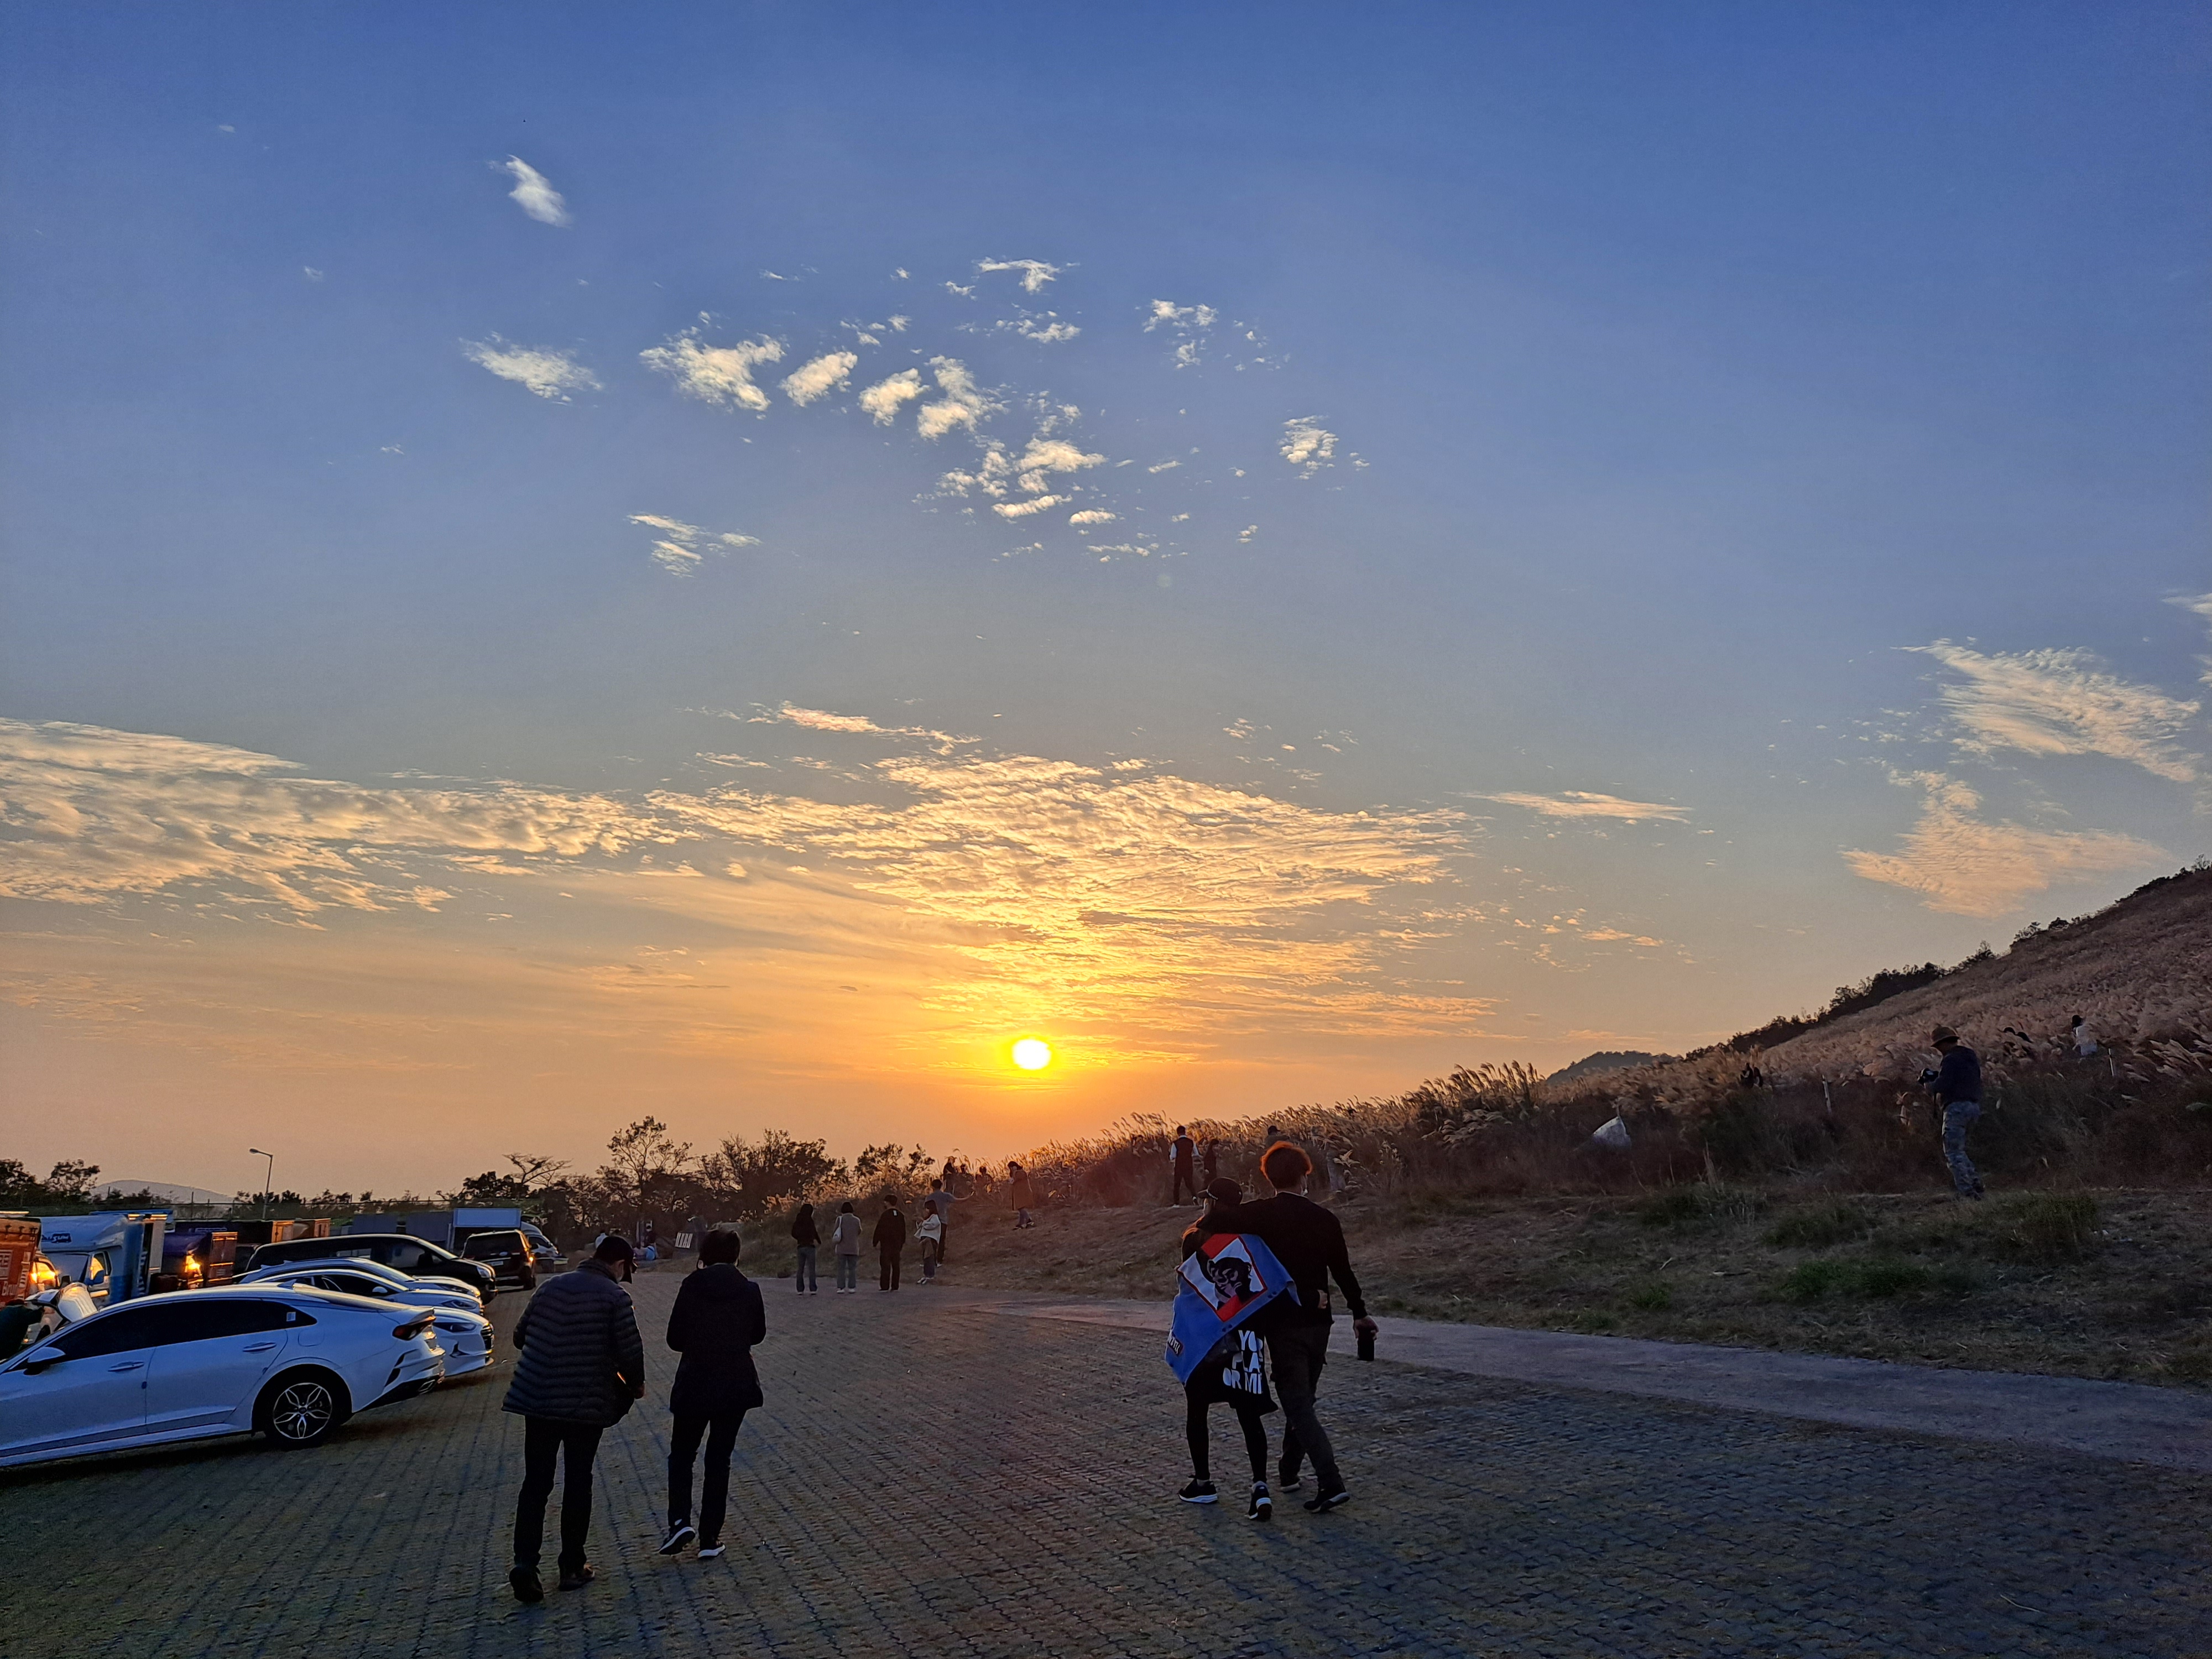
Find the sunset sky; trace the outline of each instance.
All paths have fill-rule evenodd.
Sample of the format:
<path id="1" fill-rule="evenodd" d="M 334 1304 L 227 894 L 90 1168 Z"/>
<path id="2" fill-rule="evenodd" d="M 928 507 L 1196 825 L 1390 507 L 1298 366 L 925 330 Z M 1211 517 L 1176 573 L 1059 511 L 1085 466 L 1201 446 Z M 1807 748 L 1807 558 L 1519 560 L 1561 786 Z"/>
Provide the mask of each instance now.
<path id="1" fill-rule="evenodd" d="M 1689 1047 L 1824 1000 L 1838 982 L 2091 908 L 2212 849 L 2212 573 L 2206 487 L 2212 428 L 2212 23 L 2186 6 L 17 6 L 0 69 L 6 395 L 0 449 L 0 826 L 6 1156 L 227 1189 L 257 1184 L 266 1146 L 281 1186 L 432 1189 L 526 1150 L 591 1162 L 619 1123 L 650 1111 L 697 1143 L 763 1128 L 997 1158 L 1138 1111 L 1230 1114 L 1404 1088 L 1457 1064 Z M 1056 1055 L 1032 1074 L 1008 1057 L 1030 1035 Z"/>

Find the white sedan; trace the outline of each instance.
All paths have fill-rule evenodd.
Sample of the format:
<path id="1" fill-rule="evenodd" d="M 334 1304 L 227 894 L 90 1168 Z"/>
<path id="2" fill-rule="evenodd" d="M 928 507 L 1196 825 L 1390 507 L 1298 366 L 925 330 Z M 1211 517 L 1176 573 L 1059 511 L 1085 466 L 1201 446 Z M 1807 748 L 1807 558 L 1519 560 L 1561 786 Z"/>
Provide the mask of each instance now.
<path id="1" fill-rule="evenodd" d="M 285 1265 L 258 1271 L 238 1280 L 237 1284 L 307 1288 L 363 1297 L 404 1305 L 459 1310 L 481 1315 L 483 1304 L 477 1293 L 452 1280 L 413 1279 L 374 1264 L 338 1261 Z"/>
<path id="2" fill-rule="evenodd" d="M 0 1366 L 0 1467 L 258 1430 L 285 1448 L 318 1445 L 356 1411 L 428 1391 L 445 1374 L 447 1357 L 434 1327 L 440 1310 L 410 1308 L 325 1291 L 222 1286 L 133 1299 L 67 1325 Z"/>

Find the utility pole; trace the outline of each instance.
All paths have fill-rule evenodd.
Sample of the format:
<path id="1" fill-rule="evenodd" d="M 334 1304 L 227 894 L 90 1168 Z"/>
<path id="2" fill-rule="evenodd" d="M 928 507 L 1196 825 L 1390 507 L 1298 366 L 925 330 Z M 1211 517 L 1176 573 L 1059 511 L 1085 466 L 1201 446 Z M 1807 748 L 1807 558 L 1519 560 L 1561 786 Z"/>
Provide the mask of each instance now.
<path id="1" fill-rule="evenodd" d="M 273 1183 L 273 1154 L 257 1148 L 249 1148 L 250 1154 L 264 1157 L 268 1161 L 264 1173 L 264 1183 L 261 1206 L 261 1219 L 265 1224 L 268 1220 L 270 1188 Z"/>

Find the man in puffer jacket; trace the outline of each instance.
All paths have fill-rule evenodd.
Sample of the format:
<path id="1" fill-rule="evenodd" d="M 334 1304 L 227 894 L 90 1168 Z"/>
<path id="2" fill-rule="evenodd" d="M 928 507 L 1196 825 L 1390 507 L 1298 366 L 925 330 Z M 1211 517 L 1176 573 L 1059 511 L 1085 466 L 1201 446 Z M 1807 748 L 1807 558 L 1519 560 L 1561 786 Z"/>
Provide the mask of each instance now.
<path id="1" fill-rule="evenodd" d="M 599 1438 L 646 1391 L 643 1346 L 623 1281 L 629 1278 L 633 1250 L 627 1238 L 610 1234 L 575 1271 L 546 1279 L 532 1297 L 513 1335 L 520 1357 L 502 1408 L 526 1418 L 525 1475 L 516 1512 L 511 1586 L 519 1600 L 535 1602 L 544 1596 L 538 1570 L 545 1506 L 553 1485 L 556 1456 L 564 1467 L 558 1588 L 580 1589 L 595 1576 L 584 1554 L 592 1500 L 593 1463 Z"/>

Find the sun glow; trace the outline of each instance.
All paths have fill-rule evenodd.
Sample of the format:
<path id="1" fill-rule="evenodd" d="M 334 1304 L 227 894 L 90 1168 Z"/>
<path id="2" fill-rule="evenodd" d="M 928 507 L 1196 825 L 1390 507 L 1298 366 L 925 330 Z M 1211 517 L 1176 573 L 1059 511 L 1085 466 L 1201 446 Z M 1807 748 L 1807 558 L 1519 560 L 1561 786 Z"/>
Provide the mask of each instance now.
<path id="1" fill-rule="evenodd" d="M 1049 1066 L 1054 1054 L 1048 1044 L 1040 1039 L 1031 1037 L 1018 1040 L 1012 1046 L 1012 1057 L 1015 1065 L 1024 1070 L 1033 1072 Z"/>

